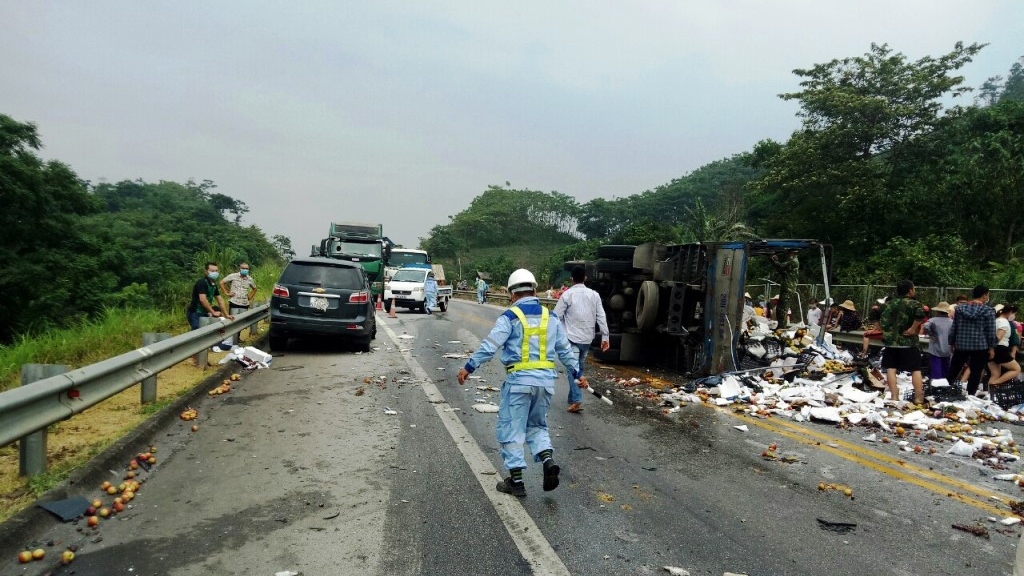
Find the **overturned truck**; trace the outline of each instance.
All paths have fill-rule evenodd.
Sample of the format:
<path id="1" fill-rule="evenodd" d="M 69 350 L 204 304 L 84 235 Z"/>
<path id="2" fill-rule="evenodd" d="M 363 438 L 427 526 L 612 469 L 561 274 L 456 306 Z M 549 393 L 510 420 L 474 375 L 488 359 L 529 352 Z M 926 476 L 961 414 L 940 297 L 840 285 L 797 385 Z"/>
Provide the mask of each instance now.
<path id="1" fill-rule="evenodd" d="M 596 261 L 565 262 L 566 269 L 584 265 L 587 272 L 587 285 L 599 293 L 608 319 L 611 345 L 607 352 L 594 351 L 596 358 L 603 361 L 655 364 L 693 375 L 703 375 L 740 370 L 744 293 L 748 284 L 746 276 L 751 259 L 796 251 L 805 264 L 819 260 L 825 287 L 825 299 L 829 297 L 826 246 L 814 240 L 756 240 L 683 244 L 605 245 L 598 248 Z"/>

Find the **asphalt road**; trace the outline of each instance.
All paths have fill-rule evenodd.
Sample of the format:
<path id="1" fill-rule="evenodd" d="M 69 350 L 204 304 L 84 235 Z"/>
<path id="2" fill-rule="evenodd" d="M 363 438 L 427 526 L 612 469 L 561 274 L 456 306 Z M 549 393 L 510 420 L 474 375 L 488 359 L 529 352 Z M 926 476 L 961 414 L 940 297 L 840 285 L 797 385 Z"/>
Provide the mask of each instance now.
<path id="1" fill-rule="evenodd" d="M 999 531 L 986 518 L 1004 514 L 992 495 L 1007 501 L 1018 495 L 990 480 L 991 471 L 950 457 L 907 455 L 859 441 L 863 430 L 844 432 L 825 425 L 766 422 L 705 406 L 689 405 L 670 417 L 613 389 L 603 375 L 629 375 L 630 369 L 586 368 L 600 389 L 613 392 L 614 408 L 586 395 L 583 415 L 566 414 L 566 382 L 559 380 L 549 422 L 563 483 L 555 492 L 543 493 L 538 465 L 527 470 L 528 497 L 521 501 L 493 491 L 503 471 L 494 438 L 495 414 L 474 411 L 473 404 L 498 400 L 498 394 L 476 386 L 500 387 L 504 369 L 494 360 L 463 388 L 454 379 L 464 360 L 442 356 L 473 351 L 502 309 L 455 301 L 447 313 L 430 316 L 402 311 L 396 321 L 380 315 L 379 351 L 361 355 L 329 344 L 294 341 L 289 352 L 275 356 L 272 369 L 251 373 L 228 395 L 201 401 L 198 433 L 182 421 L 154 438 L 160 460 L 130 509 L 95 530 L 73 525 L 54 525 L 54 554 L 66 542 L 82 547 L 73 565 L 56 571 L 83 576 L 125 574 L 272 574 L 288 570 L 308 576 L 343 574 L 668 574 L 663 566 L 677 566 L 692 574 L 811 575 L 1010 574 L 1020 528 Z M 50 562 L 21 565 L 0 558 L 0 574 L 42 574 Z M 979 522 L 990 529 L 990 538 L 977 537 L 950 527 Z M 792 462 L 763 460 L 760 453 L 773 441 Z M 819 482 L 846 484 L 854 491 L 852 499 L 835 490 L 819 491 Z"/>

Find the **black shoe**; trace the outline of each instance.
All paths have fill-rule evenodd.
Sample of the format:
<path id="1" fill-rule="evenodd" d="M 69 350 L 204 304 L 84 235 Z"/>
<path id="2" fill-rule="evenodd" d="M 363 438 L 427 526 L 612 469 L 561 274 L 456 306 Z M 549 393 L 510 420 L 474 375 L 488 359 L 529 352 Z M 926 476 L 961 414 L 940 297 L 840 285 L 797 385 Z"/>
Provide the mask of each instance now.
<path id="1" fill-rule="evenodd" d="M 543 491 L 551 491 L 557 488 L 559 484 L 559 479 L 560 467 L 550 459 L 545 461 L 543 465 L 544 470 Z"/>
<path id="2" fill-rule="evenodd" d="M 497 483 L 496 489 L 500 492 L 512 495 L 521 498 L 526 497 L 525 483 L 521 482 L 516 482 L 512 481 L 511 476 Z"/>

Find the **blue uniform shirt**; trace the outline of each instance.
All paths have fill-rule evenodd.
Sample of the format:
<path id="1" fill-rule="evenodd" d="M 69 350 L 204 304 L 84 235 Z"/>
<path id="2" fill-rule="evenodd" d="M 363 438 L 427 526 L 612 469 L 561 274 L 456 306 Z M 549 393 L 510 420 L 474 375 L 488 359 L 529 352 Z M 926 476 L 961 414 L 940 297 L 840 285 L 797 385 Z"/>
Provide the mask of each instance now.
<path id="1" fill-rule="evenodd" d="M 429 276 L 424 283 L 424 290 L 425 294 L 431 295 L 436 295 L 438 291 L 438 285 L 435 278 Z"/>
<path id="2" fill-rule="evenodd" d="M 506 366 L 522 361 L 522 351 L 523 329 L 521 322 L 511 310 L 506 310 L 497 320 L 494 327 L 465 365 L 467 372 L 472 373 L 481 365 L 491 359 L 500 349 L 502 363 Z M 547 336 L 547 348 L 543 359 L 553 360 L 557 356 L 575 380 L 582 376 L 582 370 L 561 324 L 553 313 L 549 313 Z M 532 369 L 512 372 L 506 376 L 506 383 L 512 385 L 544 386 L 553 392 L 557 372 L 553 369 Z M 524 297 L 515 304 L 524 314 L 531 326 L 540 326 L 541 306 L 537 297 Z M 531 338 L 529 343 L 530 359 L 538 359 L 539 338 Z"/>

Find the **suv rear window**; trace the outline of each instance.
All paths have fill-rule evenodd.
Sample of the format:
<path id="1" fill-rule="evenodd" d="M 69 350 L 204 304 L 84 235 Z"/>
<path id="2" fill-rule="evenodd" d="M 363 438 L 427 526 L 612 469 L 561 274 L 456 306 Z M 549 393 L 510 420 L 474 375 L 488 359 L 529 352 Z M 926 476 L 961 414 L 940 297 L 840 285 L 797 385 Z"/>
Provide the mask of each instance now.
<path id="1" fill-rule="evenodd" d="M 359 290 L 363 288 L 362 270 L 356 268 L 307 263 L 291 262 L 285 269 L 279 281 L 284 284 L 317 286 L 341 289 Z"/>

